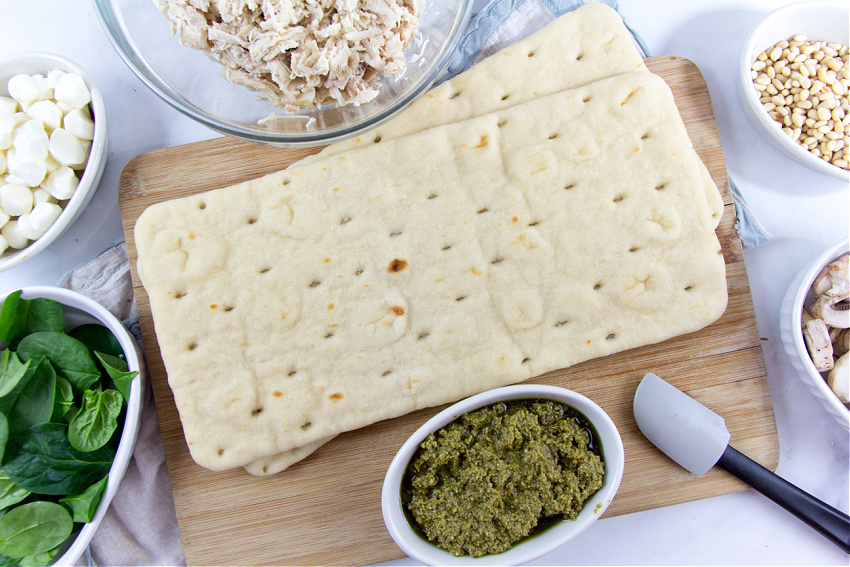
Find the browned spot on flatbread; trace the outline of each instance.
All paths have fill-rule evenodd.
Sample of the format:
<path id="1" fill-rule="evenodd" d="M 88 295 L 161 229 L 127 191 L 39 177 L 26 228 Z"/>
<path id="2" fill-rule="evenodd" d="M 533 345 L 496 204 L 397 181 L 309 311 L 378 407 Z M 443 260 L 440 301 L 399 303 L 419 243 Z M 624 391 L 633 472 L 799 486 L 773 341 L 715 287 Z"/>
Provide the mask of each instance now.
<path id="1" fill-rule="evenodd" d="M 274 391 L 273 392 L 273 396 L 277 398 L 281 397 L 283 394 L 280 390 L 276 390 Z"/>
<path id="2" fill-rule="evenodd" d="M 343 399 L 344 396 L 340 393 L 333 393 L 327 398 L 330 400 L 335 403 L 342 399 Z"/>
<path id="3" fill-rule="evenodd" d="M 193 233 L 189 233 L 188 235 L 188 239 L 190 240 L 194 240 L 196 237 L 197 236 Z"/>
<path id="4" fill-rule="evenodd" d="M 394 306 L 390 307 L 390 309 L 395 315 L 399 316 L 403 316 L 405 312 L 405 311 L 404 307 L 400 306 Z"/>
<path id="5" fill-rule="evenodd" d="M 216 304 L 210 304 L 210 309 L 215 309 L 219 306 Z"/>
<path id="6" fill-rule="evenodd" d="M 387 271 L 390 273 L 398 273 L 402 271 L 408 267 L 408 261 L 401 259 L 393 259 L 388 266 Z"/>
<path id="7" fill-rule="evenodd" d="M 636 93 L 642 89 L 638 88 L 633 91 L 620 103 L 621 105 L 622 106 L 626 104 L 632 96 L 636 94 Z"/>
<path id="8" fill-rule="evenodd" d="M 329 305 L 328 303 L 327 309 L 330 310 L 334 309 L 334 305 L 335 304 L 331 303 Z"/>

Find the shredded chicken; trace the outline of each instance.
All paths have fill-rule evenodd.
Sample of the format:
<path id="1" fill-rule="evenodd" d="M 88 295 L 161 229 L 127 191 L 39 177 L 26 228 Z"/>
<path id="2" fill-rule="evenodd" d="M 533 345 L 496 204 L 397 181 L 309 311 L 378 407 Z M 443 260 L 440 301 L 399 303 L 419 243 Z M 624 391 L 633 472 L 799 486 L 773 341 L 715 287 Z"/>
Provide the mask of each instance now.
<path id="1" fill-rule="evenodd" d="M 424 6 L 424 0 L 154 0 L 171 23 L 173 32 L 183 45 L 204 51 L 223 65 L 222 74 L 231 82 L 258 92 L 276 106 L 290 112 L 319 107 L 329 103 L 340 105 L 360 105 L 377 97 L 381 76 L 398 76 L 406 70 L 405 52 L 414 39 Z"/>

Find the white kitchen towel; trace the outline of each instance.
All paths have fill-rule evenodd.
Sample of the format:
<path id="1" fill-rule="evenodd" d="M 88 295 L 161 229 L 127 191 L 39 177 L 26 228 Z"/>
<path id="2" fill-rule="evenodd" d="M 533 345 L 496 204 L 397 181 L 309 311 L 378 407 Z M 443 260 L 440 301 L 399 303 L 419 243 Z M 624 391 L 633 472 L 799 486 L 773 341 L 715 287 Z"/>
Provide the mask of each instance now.
<path id="1" fill-rule="evenodd" d="M 89 554 L 81 560 L 81 565 L 120 566 L 143 565 L 181 566 L 186 564 L 183 552 L 152 392 L 148 381 L 140 433 L 132 460 L 116 495 L 90 546 Z M 586 0 L 494 0 L 473 17 L 467 31 L 441 80 L 461 72 L 480 60 L 542 28 L 556 17 L 584 4 Z M 105 306 L 128 327 L 142 344 L 125 246 L 122 242 L 111 247 L 92 261 L 68 274 L 58 285 L 83 293 Z M 737 230 L 745 246 L 755 246 L 768 237 L 750 213 L 736 185 L 731 183 L 738 216 Z M 636 45 L 644 56 L 650 55 L 642 39 L 632 31 Z M 605 0 L 605 4 L 617 9 L 617 0 Z"/>
<path id="2" fill-rule="evenodd" d="M 153 395 L 149 380 L 144 391 L 144 404 L 137 443 L 121 484 L 92 541 L 87 554 L 79 561 L 78 565 L 121 566 L 144 565 L 178 566 L 186 564 L 183 553 Z M 94 300 L 106 308 L 128 328 L 142 347 L 141 335 L 125 243 L 122 241 L 108 249 L 93 260 L 65 276 L 57 285 L 76 291 Z"/>

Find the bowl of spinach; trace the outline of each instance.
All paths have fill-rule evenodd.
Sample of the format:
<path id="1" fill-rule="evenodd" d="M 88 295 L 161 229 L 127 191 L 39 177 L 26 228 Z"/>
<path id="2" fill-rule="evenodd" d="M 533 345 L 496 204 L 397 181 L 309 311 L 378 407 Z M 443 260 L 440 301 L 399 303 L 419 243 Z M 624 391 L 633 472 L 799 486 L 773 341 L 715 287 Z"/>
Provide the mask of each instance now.
<path id="1" fill-rule="evenodd" d="M 0 483 L 0 565 L 73 565 L 87 548 L 112 499 L 125 472 L 138 435 L 144 373 L 141 352 L 132 336 L 107 309 L 83 295 L 59 287 L 33 287 L 11 292 L 0 300 Z"/>

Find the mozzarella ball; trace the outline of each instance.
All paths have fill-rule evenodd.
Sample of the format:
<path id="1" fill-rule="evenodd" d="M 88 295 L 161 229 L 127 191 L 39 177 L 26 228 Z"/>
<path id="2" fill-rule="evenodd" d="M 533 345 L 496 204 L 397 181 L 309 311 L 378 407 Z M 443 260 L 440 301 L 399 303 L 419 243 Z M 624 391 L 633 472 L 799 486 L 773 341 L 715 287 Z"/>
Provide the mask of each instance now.
<path id="1" fill-rule="evenodd" d="M 57 128 L 51 134 L 49 138 L 49 152 L 61 165 L 72 167 L 79 167 L 86 161 L 87 155 L 79 139 L 68 131 L 62 128 Z"/>
<path id="2" fill-rule="evenodd" d="M 34 103 L 27 109 L 27 115 L 32 119 L 38 120 L 42 122 L 46 128 L 51 130 L 62 126 L 63 120 L 63 114 L 55 102 L 48 100 L 42 100 Z"/>
<path id="3" fill-rule="evenodd" d="M 75 109 L 70 111 L 64 116 L 63 123 L 65 129 L 78 138 L 84 140 L 92 140 L 94 135 L 94 122 L 85 109 Z"/>
<path id="4" fill-rule="evenodd" d="M 0 236 L 0 254 L 2 254 L 7 248 L 8 250 L 9 245 L 8 241 L 1 234 Z"/>
<path id="5" fill-rule="evenodd" d="M 57 200 L 52 194 L 43 187 L 40 186 L 32 190 L 35 208 L 41 203 L 49 203 L 56 204 Z"/>
<path id="6" fill-rule="evenodd" d="M 43 202 L 35 205 L 31 213 L 29 213 L 29 219 L 32 226 L 36 231 L 40 231 L 42 234 L 50 228 L 62 212 L 62 208 L 55 203 Z"/>
<path id="7" fill-rule="evenodd" d="M 18 125 L 13 113 L 9 112 L 4 108 L 0 108 L 0 150 L 4 150 L 8 148 L 12 145 L 12 135 L 14 130 Z"/>
<path id="8" fill-rule="evenodd" d="M 33 206 L 33 194 L 29 187 L 17 184 L 7 184 L 0 187 L 0 206 L 7 215 L 14 216 L 18 216 L 30 212 Z"/>
<path id="9" fill-rule="evenodd" d="M 0 207 L 0 228 L 4 225 L 9 221 L 11 217 L 7 214 Z"/>
<path id="10" fill-rule="evenodd" d="M 46 79 L 47 79 L 47 83 L 50 88 L 54 89 L 58 81 L 62 76 L 66 74 L 66 71 L 56 69 L 48 71 Z"/>
<path id="11" fill-rule="evenodd" d="M 43 187 L 54 197 L 59 200 L 65 200 L 70 199 L 76 189 L 79 182 L 74 171 L 70 168 L 66 166 L 62 166 L 49 174 Z"/>
<path id="12" fill-rule="evenodd" d="M 32 213 L 29 213 L 18 216 L 17 220 L 17 229 L 21 236 L 22 236 L 29 240 L 36 240 L 42 236 L 45 233 L 35 228 L 32 223 Z"/>
<path id="13" fill-rule="evenodd" d="M 20 108 L 16 100 L 10 97 L 0 96 L 0 110 L 5 110 L 12 114 L 19 112 Z"/>
<path id="14" fill-rule="evenodd" d="M 10 96 L 17 101 L 24 110 L 35 101 L 40 99 L 41 91 L 40 87 L 32 76 L 24 74 L 18 74 L 9 79 L 7 85 L 7 89 Z"/>
<path id="15" fill-rule="evenodd" d="M 43 161 L 48 156 L 48 147 L 49 139 L 42 120 L 32 119 L 21 124 L 13 131 L 12 146 L 18 155 L 26 155 Z"/>
<path id="16" fill-rule="evenodd" d="M 0 235 L 8 242 L 8 246 L 12 248 L 19 249 L 25 248 L 28 243 L 28 239 L 19 231 L 17 220 L 9 220 L 0 230 Z"/>
<path id="17" fill-rule="evenodd" d="M 7 168 L 14 181 L 26 185 L 27 189 L 38 186 L 44 179 L 47 173 L 44 159 L 20 152 L 14 147 L 6 151 Z"/>
<path id="18" fill-rule="evenodd" d="M 58 78 L 53 93 L 56 101 L 70 106 L 74 108 L 82 108 L 91 101 L 90 92 L 82 76 L 76 73 L 67 73 Z"/>

